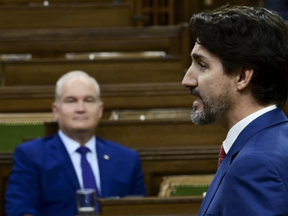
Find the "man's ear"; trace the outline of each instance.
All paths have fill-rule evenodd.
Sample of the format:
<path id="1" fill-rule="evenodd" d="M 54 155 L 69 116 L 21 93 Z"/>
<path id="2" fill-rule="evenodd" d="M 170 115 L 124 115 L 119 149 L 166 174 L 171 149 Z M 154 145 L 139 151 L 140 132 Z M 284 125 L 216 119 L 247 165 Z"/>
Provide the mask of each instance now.
<path id="1" fill-rule="evenodd" d="M 52 105 L 52 110 L 54 118 L 54 120 L 58 120 L 59 110 L 58 106 L 56 102 L 53 102 Z"/>
<path id="2" fill-rule="evenodd" d="M 245 68 L 243 67 L 239 69 L 239 74 L 237 76 L 237 88 L 238 90 L 242 90 L 246 88 L 247 88 L 247 87 L 251 81 L 252 79 L 253 73 L 254 75 L 254 70 L 251 68 Z"/>
<path id="3" fill-rule="evenodd" d="M 99 118 L 101 119 L 103 115 L 104 109 L 104 104 L 101 100 L 100 102 L 99 107 Z"/>

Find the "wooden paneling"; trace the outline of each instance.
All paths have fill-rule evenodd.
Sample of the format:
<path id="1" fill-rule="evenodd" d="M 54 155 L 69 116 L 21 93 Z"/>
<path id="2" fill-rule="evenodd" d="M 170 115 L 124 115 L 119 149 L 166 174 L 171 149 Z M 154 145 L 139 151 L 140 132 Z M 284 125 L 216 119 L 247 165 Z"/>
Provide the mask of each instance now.
<path id="1" fill-rule="evenodd" d="M 13 162 L 12 161 L 12 154 L 10 153 L 2 153 L 1 151 L 0 156 L 0 214 L 4 216 L 5 215 L 4 211 L 5 201 L 5 193 L 9 176 L 12 169 Z"/>
<path id="2" fill-rule="evenodd" d="M 1 6 L 0 9 L 1 18 L 0 27 L 2 29 L 19 29 L 24 28 L 28 29 L 45 28 L 72 28 L 103 27 L 132 26 L 132 19 L 133 9 L 131 5 L 125 4 L 119 4 L 115 5 L 111 4 L 100 5 L 91 3 L 83 4 L 74 5 L 70 4 L 56 5 L 47 7 L 43 6 Z"/>
<path id="3" fill-rule="evenodd" d="M 159 50 L 168 51 L 171 47 L 171 40 L 174 39 L 180 41 L 182 30 L 182 26 L 163 26 L 159 27 L 149 27 L 135 28 L 131 27 L 99 28 L 76 28 L 66 29 L 62 28 L 54 29 L 37 29 L 33 30 L 27 29 L 14 29 L 0 30 L 0 53 L 30 53 L 36 56 L 43 54 L 42 56 L 57 56 L 62 55 L 68 52 L 119 51 L 148 51 Z M 178 53 L 169 53 L 172 54 L 179 54 L 181 49 L 179 49 Z"/>
<path id="4" fill-rule="evenodd" d="M 57 60 L 53 59 L 47 60 L 47 59 L 24 61 L 2 61 L 2 86 L 17 86 L 42 85 L 55 85 L 58 79 L 63 75 L 69 71 L 76 70 L 82 70 L 86 72 L 96 79 L 100 84 L 127 83 L 178 82 L 181 82 L 183 75 L 182 76 L 181 58 L 173 56 L 167 56 L 163 57 L 151 57 L 147 58 L 143 57 L 128 58 L 119 58 L 115 59 L 111 58 L 90 60 Z"/>
<path id="5" fill-rule="evenodd" d="M 189 90 L 182 86 L 180 82 L 172 83 L 150 83 L 128 84 L 116 84 L 110 85 L 106 84 L 100 85 L 101 89 L 102 100 L 105 106 L 105 111 L 109 113 L 115 109 L 138 109 L 161 108 L 175 108 L 192 107 L 192 104 L 195 97 L 191 96 Z M 51 112 L 51 105 L 54 100 L 54 86 L 14 86 L 9 87 L 0 87 L 0 103 L 5 105 L 0 106 L 0 112 Z"/>
<path id="6" fill-rule="evenodd" d="M 212 174 L 216 174 L 217 164 L 217 160 L 219 152 L 219 146 L 197 146 L 177 147 L 176 142 L 174 147 L 155 147 L 148 149 L 137 149 L 139 153 L 141 158 L 142 168 L 144 173 L 145 179 L 145 183 L 147 187 L 147 191 L 148 195 L 153 196 L 157 196 L 160 190 L 160 185 L 163 181 L 163 177 L 167 176 L 180 175 L 191 175 Z M 209 136 L 213 137 L 213 134 L 209 134 Z"/>
<path id="7" fill-rule="evenodd" d="M 138 0 L 136 1 L 135 2 L 135 15 L 137 15 L 138 16 L 140 21 L 145 20 L 144 25 L 173 25 L 177 23 L 175 23 L 174 14 L 174 8 L 175 0 L 155 0 L 151 1 L 147 0 Z M 144 22 L 140 22 L 139 24 L 138 22 L 138 26 L 142 26 Z"/>
<path id="8" fill-rule="evenodd" d="M 191 50 L 189 44 L 189 30 L 187 25 L 181 25 L 177 26 L 140 27 L 136 28 L 131 27 L 99 28 L 94 28 L 38 29 L 12 29 L 0 30 L 0 54 L 19 54 L 28 53 L 32 55 L 32 58 L 42 57 L 51 58 L 60 57 L 64 58 L 66 53 L 95 52 L 107 52 L 116 51 L 120 52 L 143 51 L 163 51 L 169 54 L 180 56 L 182 59 L 183 69 L 189 67 L 189 53 Z"/>
<path id="9" fill-rule="evenodd" d="M 168 216 L 172 214 L 188 214 L 192 216 L 197 213 L 200 207 L 202 201 L 202 197 L 187 197 L 167 198 L 149 197 L 144 198 L 140 198 L 110 199 L 112 200 L 106 199 L 100 199 L 101 215 L 117 215 L 121 214 L 126 215 L 145 215 L 149 214 L 158 215 L 163 215 Z"/>
<path id="10" fill-rule="evenodd" d="M 106 3 L 112 4 L 127 3 L 132 4 L 134 0 L 49 0 L 49 5 L 64 3 L 74 4 L 89 3 L 97 3 L 101 4 Z M 44 5 L 44 1 L 42 0 L 0 0 L 0 5 L 40 5 Z"/>
<path id="11" fill-rule="evenodd" d="M 101 137 L 117 142 L 131 148 L 137 149 L 158 147 L 193 146 L 219 146 L 225 138 L 226 133 L 221 127 L 216 125 L 202 126 L 195 125 L 189 120 L 176 120 L 170 119 L 168 120 L 127 121 L 116 121 L 102 120 L 98 126 L 96 134 Z M 48 123 L 45 123 L 46 130 L 46 134 L 53 134 L 58 131 L 58 126 L 56 122 L 52 122 Z"/>

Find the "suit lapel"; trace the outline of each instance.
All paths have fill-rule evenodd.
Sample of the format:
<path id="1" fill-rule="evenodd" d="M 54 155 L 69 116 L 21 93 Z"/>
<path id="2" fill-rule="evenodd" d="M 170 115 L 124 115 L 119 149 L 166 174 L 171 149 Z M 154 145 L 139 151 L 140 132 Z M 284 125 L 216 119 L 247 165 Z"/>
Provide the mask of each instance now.
<path id="1" fill-rule="evenodd" d="M 67 175 L 68 180 L 71 182 L 75 191 L 80 188 L 80 184 L 79 184 L 77 176 L 70 157 L 62 141 L 57 133 L 51 141 L 50 140 L 51 150 L 52 154 L 62 167 L 63 170 Z"/>
<path id="2" fill-rule="evenodd" d="M 96 138 L 97 157 L 98 161 L 99 170 L 101 183 L 101 195 L 102 197 L 106 197 L 110 196 L 110 187 L 112 180 L 113 176 L 113 172 L 111 175 L 112 169 L 113 171 L 112 166 L 114 160 L 113 156 L 114 156 L 111 150 L 104 141 L 98 138 Z"/>
<path id="3" fill-rule="evenodd" d="M 198 214 L 200 216 L 205 215 L 206 212 L 210 204 L 213 199 L 218 188 L 222 180 L 225 175 L 230 164 L 229 163 L 230 159 L 228 159 L 230 151 L 229 152 L 225 157 L 221 165 L 217 171 L 213 180 L 202 203 Z M 215 161 L 215 165 L 216 167 L 216 163 Z"/>
<path id="4" fill-rule="evenodd" d="M 217 171 L 214 178 L 204 199 L 199 211 L 199 216 L 205 215 L 206 212 L 215 195 L 218 188 L 229 167 L 238 153 L 249 139 L 253 135 L 263 129 L 283 122 L 287 122 L 287 118 L 281 109 L 277 108 L 264 114 L 253 121 L 240 133 L 238 137 L 235 141 L 232 146 L 221 165 Z"/>

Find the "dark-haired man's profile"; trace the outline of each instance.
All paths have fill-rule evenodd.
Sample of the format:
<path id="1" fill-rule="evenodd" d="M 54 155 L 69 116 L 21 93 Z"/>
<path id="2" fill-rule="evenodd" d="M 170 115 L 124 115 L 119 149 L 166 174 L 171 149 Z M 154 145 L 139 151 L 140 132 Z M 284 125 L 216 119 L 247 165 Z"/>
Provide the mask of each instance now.
<path id="1" fill-rule="evenodd" d="M 220 165 L 204 199 L 199 212 L 199 216 L 217 215 L 226 216 L 288 216 L 288 210 L 288 120 L 282 110 L 287 98 L 288 82 L 288 35 L 285 20 L 275 13 L 263 8 L 252 8 L 244 6 L 224 6 L 212 11 L 199 13 L 192 16 L 190 23 L 195 44 L 191 53 L 192 63 L 181 83 L 190 89 L 190 93 L 198 98 L 193 104 L 191 119 L 196 124 L 202 125 L 216 123 L 224 127 L 227 131 L 227 136 L 222 145 L 226 155 Z"/>

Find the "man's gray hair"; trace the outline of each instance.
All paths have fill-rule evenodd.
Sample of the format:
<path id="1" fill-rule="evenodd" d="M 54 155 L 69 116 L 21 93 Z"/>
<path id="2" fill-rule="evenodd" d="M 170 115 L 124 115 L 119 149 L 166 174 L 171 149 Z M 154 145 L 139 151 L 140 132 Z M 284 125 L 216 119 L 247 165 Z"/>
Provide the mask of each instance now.
<path id="1" fill-rule="evenodd" d="M 72 71 L 65 74 L 61 77 L 60 77 L 56 83 L 55 92 L 55 101 L 58 102 L 60 101 L 61 89 L 61 87 L 64 81 L 69 78 L 79 76 L 88 78 L 88 80 L 89 80 L 94 84 L 96 91 L 98 95 L 98 99 L 100 100 L 101 95 L 100 97 L 101 92 L 100 91 L 100 87 L 98 83 L 95 78 L 92 77 L 85 72 L 83 71 Z"/>

